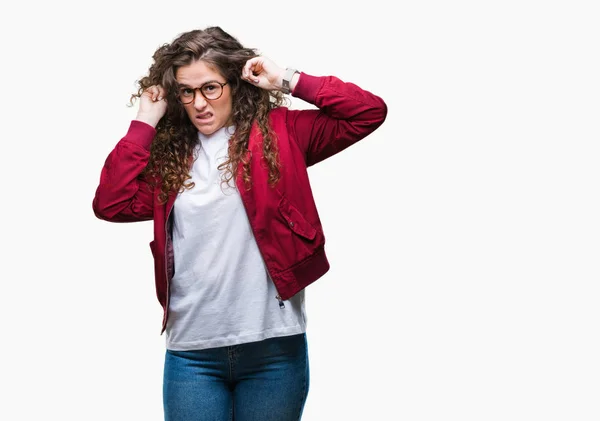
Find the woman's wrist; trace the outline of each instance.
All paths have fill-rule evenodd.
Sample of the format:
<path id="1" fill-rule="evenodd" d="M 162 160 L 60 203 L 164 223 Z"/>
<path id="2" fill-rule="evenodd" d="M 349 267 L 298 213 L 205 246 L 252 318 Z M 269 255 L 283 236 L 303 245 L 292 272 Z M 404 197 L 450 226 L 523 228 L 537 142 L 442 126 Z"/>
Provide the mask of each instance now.
<path id="1" fill-rule="evenodd" d="M 299 73 L 296 69 L 288 68 L 280 73 L 279 80 L 279 90 L 285 94 L 291 94 L 293 91 L 299 79 Z"/>
<path id="2" fill-rule="evenodd" d="M 156 128 L 157 124 L 160 119 L 157 120 L 156 117 L 142 113 L 138 113 L 136 117 L 135 116 L 135 120 L 145 123 L 155 128 Z"/>
<path id="3" fill-rule="evenodd" d="M 300 77 L 300 73 L 299 72 L 295 72 L 290 81 L 289 86 L 290 93 L 292 93 L 293 92 L 296 85 L 297 84 Z"/>

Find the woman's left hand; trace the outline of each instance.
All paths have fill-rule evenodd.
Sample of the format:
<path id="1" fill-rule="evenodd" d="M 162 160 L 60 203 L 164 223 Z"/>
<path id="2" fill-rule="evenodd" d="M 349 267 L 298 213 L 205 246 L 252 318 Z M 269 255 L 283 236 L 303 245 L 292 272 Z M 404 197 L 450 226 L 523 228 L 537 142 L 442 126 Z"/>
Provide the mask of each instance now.
<path id="1" fill-rule="evenodd" d="M 242 70 L 241 78 L 246 81 L 263 89 L 270 90 L 280 90 L 282 87 L 282 78 L 286 70 L 278 66 L 271 60 L 267 57 L 259 56 L 248 60 Z"/>

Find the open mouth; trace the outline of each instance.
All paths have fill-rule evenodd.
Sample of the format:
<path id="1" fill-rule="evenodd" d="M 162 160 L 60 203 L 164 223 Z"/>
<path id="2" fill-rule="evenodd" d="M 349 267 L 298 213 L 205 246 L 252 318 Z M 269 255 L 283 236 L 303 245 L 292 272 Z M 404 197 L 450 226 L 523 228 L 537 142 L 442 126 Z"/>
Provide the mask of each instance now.
<path id="1" fill-rule="evenodd" d="M 203 121 L 208 120 L 212 118 L 212 113 L 209 112 L 205 113 L 196 115 L 196 120 L 198 120 Z"/>

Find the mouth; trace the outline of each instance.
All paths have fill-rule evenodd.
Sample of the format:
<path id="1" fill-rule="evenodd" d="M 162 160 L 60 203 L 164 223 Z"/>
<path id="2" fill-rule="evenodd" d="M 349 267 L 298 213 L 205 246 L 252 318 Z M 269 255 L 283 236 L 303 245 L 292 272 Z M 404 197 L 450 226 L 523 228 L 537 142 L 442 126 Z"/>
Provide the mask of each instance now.
<path id="1" fill-rule="evenodd" d="M 206 113 L 198 114 L 195 116 L 195 120 L 201 122 L 205 122 L 211 119 L 213 115 L 213 114 L 209 112 L 204 112 Z"/>

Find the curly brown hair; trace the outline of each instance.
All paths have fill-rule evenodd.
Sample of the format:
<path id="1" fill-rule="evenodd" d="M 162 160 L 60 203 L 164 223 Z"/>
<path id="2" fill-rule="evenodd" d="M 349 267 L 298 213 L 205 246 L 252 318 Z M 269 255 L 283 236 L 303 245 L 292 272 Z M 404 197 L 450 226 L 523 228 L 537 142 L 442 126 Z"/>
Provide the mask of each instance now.
<path id="1" fill-rule="evenodd" d="M 165 203 L 170 192 L 181 192 L 194 186 L 189 173 L 189 160 L 198 142 L 197 131 L 181 104 L 177 100 L 175 76 L 178 68 L 188 65 L 198 60 L 202 60 L 221 74 L 231 87 L 232 97 L 232 115 L 231 120 L 235 130 L 229 141 L 228 159 L 219 165 L 219 169 L 224 170 L 222 182 L 229 183 L 236 176 L 240 162 L 243 166 L 242 178 L 247 189 L 251 188 L 250 161 L 248 151 L 248 141 L 252 124 L 256 121 L 263 138 L 263 154 L 269 170 L 269 184 L 275 185 L 280 179 L 279 162 L 275 134 L 271 129 L 268 120 L 269 113 L 273 108 L 283 105 L 286 101 L 280 91 L 268 91 L 252 85 L 241 79 L 242 68 L 249 59 L 259 55 L 255 49 L 245 48 L 237 39 L 216 26 L 200 30 L 194 30 L 181 34 L 169 44 L 165 44 L 158 48 L 153 55 L 154 62 L 150 67 L 147 75 L 137 82 L 139 88 L 137 93 L 132 94 L 130 104 L 142 95 L 143 91 L 153 85 L 160 85 L 166 90 L 167 111 L 156 127 L 156 134 L 151 146 L 150 159 L 143 173 L 153 186 L 160 182 L 159 202 Z"/>

